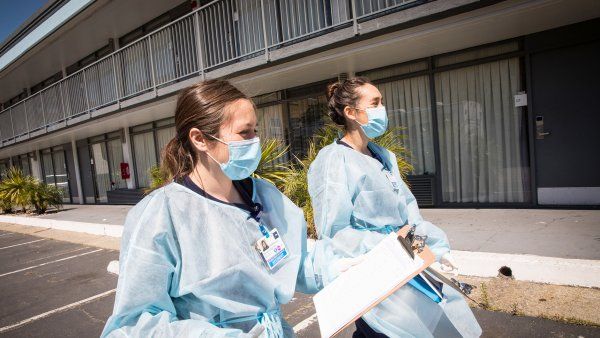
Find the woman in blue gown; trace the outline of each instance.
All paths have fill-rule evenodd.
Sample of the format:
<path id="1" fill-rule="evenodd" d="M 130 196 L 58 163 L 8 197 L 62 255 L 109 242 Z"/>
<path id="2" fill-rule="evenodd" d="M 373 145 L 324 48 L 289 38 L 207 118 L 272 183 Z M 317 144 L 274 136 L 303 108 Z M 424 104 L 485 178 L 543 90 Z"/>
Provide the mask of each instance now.
<path id="1" fill-rule="evenodd" d="M 306 225 L 302 211 L 272 185 L 262 180 L 250 178 L 261 157 L 260 143 L 256 133 L 257 119 L 252 101 L 226 81 L 210 80 L 183 90 L 178 99 L 175 115 L 176 135 L 163 152 L 162 165 L 173 181 L 148 195 L 129 212 L 125 222 L 120 255 L 120 271 L 113 313 L 106 324 L 101 337 L 291 337 L 294 333 L 282 318 L 280 305 L 290 301 L 296 289 L 310 293 L 317 291 L 317 284 L 306 248 Z"/>
<path id="2" fill-rule="evenodd" d="M 427 236 L 426 242 L 442 265 L 453 268 L 454 264 L 450 252 L 448 240 L 444 232 L 421 217 L 416 200 L 400 176 L 395 154 L 369 141 L 383 134 L 387 127 L 387 115 L 379 90 L 364 78 L 354 78 L 330 85 L 327 92 L 329 115 L 334 122 L 344 128 L 343 136 L 321 150 L 309 169 L 308 183 L 319 240 L 314 256 L 314 267 L 323 284 L 327 285 L 352 264 L 360 261 L 360 257 L 376 245 L 389 233 L 396 232 L 403 226 L 416 226 L 416 235 Z M 355 337 L 387 336 L 392 337 L 432 337 L 434 332 L 441 336 L 461 335 L 465 337 L 479 337 L 481 329 L 461 294 L 449 287 L 443 287 L 444 300 L 436 302 L 417 289 L 417 283 L 413 280 L 393 294 L 357 321 Z M 443 322 L 450 325 L 437 325 Z"/>

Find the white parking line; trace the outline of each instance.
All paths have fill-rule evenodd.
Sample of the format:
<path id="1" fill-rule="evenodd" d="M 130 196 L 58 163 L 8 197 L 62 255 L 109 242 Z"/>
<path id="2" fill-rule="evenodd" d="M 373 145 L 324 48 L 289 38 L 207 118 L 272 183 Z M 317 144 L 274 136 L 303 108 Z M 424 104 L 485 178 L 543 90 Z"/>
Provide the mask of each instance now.
<path id="1" fill-rule="evenodd" d="M 30 260 L 23 263 L 32 263 L 38 261 L 42 261 L 60 256 L 64 256 L 78 251 L 88 250 L 91 248 L 87 247 L 80 247 L 75 249 L 62 252 L 54 253 L 48 256 L 38 258 Z"/>
<path id="2" fill-rule="evenodd" d="M 307 328 L 317 321 L 317 314 L 315 313 L 294 326 L 293 329 L 294 333 L 297 333 Z"/>
<path id="3" fill-rule="evenodd" d="M 98 249 L 96 250 L 95 250 L 77 255 L 71 256 L 64 258 L 63 258 L 49 262 L 43 263 L 29 267 L 2 274 L 0 274 L 0 277 L 2 277 L 16 273 L 28 270 L 39 267 L 58 262 L 78 257 L 90 254 L 104 250 L 105 249 Z"/>
<path id="4" fill-rule="evenodd" d="M 6 249 L 10 248 L 24 245 L 33 243 L 38 242 L 45 240 L 47 239 L 45 238 L 41 239 L 28 242 L 12 245 L 4 247 L 1 247 L 0 250 Z"/>
<path id="5" fill-rule="evenodd" d="M 1 237 L 12 235 L 14 234 L 12 233 L 1 233 L 0 236 Z"/>
<path id="6" fill-rule="evenodd" d="M 97 299 L 105 297 L 115 292 L 116 288 L 103 293 L 75 302 L 53 310 L 48 311 L 43 313 L 4 327 L 0 328 L 0 333 L 2 333 L 22 326 L 57 313 L 63 312 L 65 311 L 83 304 L 91 302 Z"/>

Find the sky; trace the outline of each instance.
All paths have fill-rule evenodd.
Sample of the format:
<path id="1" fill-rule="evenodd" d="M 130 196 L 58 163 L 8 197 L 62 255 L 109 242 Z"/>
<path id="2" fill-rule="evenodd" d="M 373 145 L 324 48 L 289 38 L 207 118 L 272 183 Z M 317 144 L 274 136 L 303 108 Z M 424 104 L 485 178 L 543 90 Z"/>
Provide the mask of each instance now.
<path id="1" fill-rule="evenodd" d="M 25 21 L 49 0 L 0 0 L 0 44 Z"/>

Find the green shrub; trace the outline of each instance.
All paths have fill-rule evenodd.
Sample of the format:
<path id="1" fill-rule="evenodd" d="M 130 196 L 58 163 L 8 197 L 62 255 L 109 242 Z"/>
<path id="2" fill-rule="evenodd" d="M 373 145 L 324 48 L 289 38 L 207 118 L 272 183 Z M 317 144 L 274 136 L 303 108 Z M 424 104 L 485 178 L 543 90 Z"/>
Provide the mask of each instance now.
<path id="1" fill-rule="evenodd" d="M 0 208 L 2 213 L 12 213 L 13 211 L 13 206 L 12 202 L 8 199 L 2 198 L 0 198 Z"/>
<path id="2" fill-rule="evenodd" d="M 34 210 L 38 214 L 42 214 L 46 212 L 49 207 L 53 207 L 57 209 L 61 209 L 63 199 L 62 192 L 59 188 L 53 185 L 49 185 L 42 182 L 36 181 L 30 190 L 29 201 Z"/>
<path id="3" fill-rule="evenodd" d="M 37 214 L 45 213 L 49 207 L 54 207 L 58 209 L 62 206 L 62 191 L 54 185 L 49 185 L 39 181 L 31 176 L 26 176 L 18 169 L 13 167 L 8 170 L 6 179 L 0 182 L 0 206 L 4 212 L 10 212 L 15 206 L 20 206 L 23 213 L 31 206 Z"/>
<path id="4" fill-rule="evenodd" d="M 261 149 L 262 153 L 260 161 L 257 168 L 252 176 L 254 177 L 263 179 L 277 186 L 279 186 L 284 179 L 287 172 L 287 165 L 281 163 L 280 159 L 287 153 L 289 147 L 284 147 L 280 141 L 276 139 L 268 139 L 265 141 L 261 142 Z"/>
<path id="5" fill-rule="evenodd" d="M 11 203 L 13 207 L 21 206 L 21 211 L 25 212 L 30 203 L 29 198 L 34 185 L 36 181 L 33 177 L 24 175 L 20 169 L 14 167 L 10 167 L 7 173 L 7 177 L 0 184 L 0 199 L 4 200 Z"/>
<path id="6" fill-rule="evenodd" d="M 150 187 L 144 189 L 144 194 L 148 194 L 154 190 L 164 186 L 168 179 L 168 174 L 162 170 L 160 166 L 154 164 L 148 171 L 149 176 L 150 180 Z"/>

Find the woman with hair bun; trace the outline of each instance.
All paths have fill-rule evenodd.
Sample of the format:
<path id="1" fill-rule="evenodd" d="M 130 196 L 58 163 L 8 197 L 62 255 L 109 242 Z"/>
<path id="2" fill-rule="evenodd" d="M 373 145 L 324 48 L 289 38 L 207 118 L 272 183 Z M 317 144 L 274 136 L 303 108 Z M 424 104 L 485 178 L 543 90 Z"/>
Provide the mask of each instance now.
<path id="1" fill-rule="evenodd" d="M 293 331 L 282 318 L 280 305 L 290 301 L 296 289 L 306 293 L 315 293 L 317 285 L 312 269 L 312 263 L 306 249 L 306 225 L 303 212 L 270 183 L 250 177 L 261 159 L 260 141 L 256 134 L 257 120 L 253 103 L 241 92 L 226 81 L 210 80 L 184 89 L 179 96 L 175 113 L 176 135 L 162 153 L 162 167 L 169 175 L 169 183 L 148 195 L 128 213 L 124 227 L 120 256 L 120 271 L 113 313 L 106 324 L 101 337 L 292 337 Z"/>
<path id="2" fill-rule="evenodd" d="M 416 235 L 427 236 L 425 241 L 443 267 L 454 269 L 455 265 L 451 255 L 448 240 L 444 232 L 421 217 L 415 198 L 401 178 L 394 153 L 370 141 L 386 132 L 388 120 L 380 91 L 366 79 L 358 77 L 331 84 L 327 90 L 328 114 L 332 121 L 343 128 L 343 136 L 321 150 L 311 165 L 308 174 L 308 187 L 314 212 L 314 219 L 320 243 L 315 248 L 314 268 L 322 284 L 327 285 L 342 272 L 361 261 L 361 256 L 369 251 L 391 232 L 398 232 L 401 227 L 414 225 Z M 466 337 L 477 337 L 481 335 L 481 329 L 469 307 L 460 293 L 449 287 L 442 287 L 443 300 L 433 291 L 422 276 L 417 276 L 370 311 L 357 321 L 354 337 L 431 337 L 435 334 L 441 337 L 461 336 Z"/>

